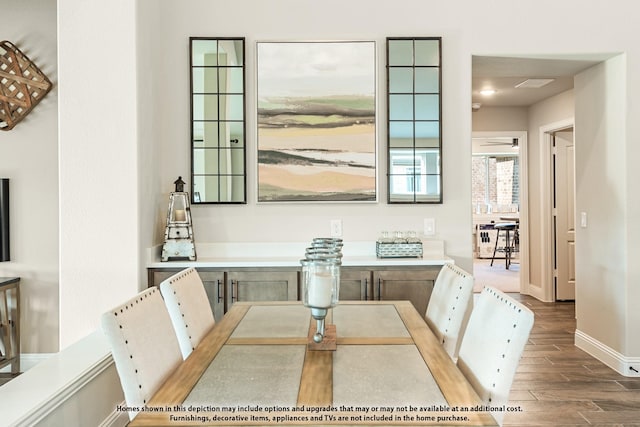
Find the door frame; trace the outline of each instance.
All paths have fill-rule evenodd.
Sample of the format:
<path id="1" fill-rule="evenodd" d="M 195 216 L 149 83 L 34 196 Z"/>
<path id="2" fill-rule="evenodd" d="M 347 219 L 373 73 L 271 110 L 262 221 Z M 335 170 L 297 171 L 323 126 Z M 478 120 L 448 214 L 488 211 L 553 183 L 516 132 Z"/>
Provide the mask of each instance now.
<path id="1" fill-rule="evenodd" d="M 575 189 L 575 133 L 573 127 L 563 131 L 557 131 L 553 133 L 552 155 L 554 163 L 553 183 L 555 198 L 554 220 L 552 224 L 554 228 L 554 301 L 575 301 L 575 238 L 576 228 Z M 565 192 L 570 193 L 573 209 L 561 210 L 570 207 L 565 205 L 568 198 L 564 198 Z M 559 146 L 559 140 L 561 145 L 570 144 L 570 149 L 560 151 Z M 569 217 L 573 219 L 573 225 L 565 224 Z M 563 178 L 571 179 L 570 189 Z M 561 155 L 567 157 L 563 160 L 568 163 L 563 164 Z M 571 162 L 571 170 L 565 167 Z M 558 174 L 564 172 L 571 172 L 562 176 Z M 571 270 L 572 258 L 574 266 Z M 565 136 L 571 136 L 570 140 Z M 564 229 L 564 225 L 570 226 Z"/>
<path id="2" fill-rule="evenodd" d="M 520 174 L 519 177 L 519 201 L 520 205 L 519 220 L 519 249 L 520 271 L 519 278 L 521 294 L 529 294 L 530 283 L 529 278 L 529 229 L 528 164 L 528 148 L 527 131 L 478 131 L 472 133 L 472 139 L 477 138 L 518 138 L 519 151 L 518 149 Z"/>
<path id="3" fill-rule="evenodd" d="M 539 216 L 541 220 L 541 231 L 542 239 L 540 247 L 540 263 L 542 286 L 529 286 L 529 294 L 543 301 L 551 302 L 555 301 L 555 290 L 553 277 L 554 273 L 554 251 L 548 249 L 554 244 L 553 213 L 553 189 L 552 170 L 553 166 L 552 147 L 552 134 L 556 132 L 571 128 L 575 128 L 575 117 L 568 118 L 539 127 L 539 149 L 541 173 L 540 192 L 540 207 Z"/>

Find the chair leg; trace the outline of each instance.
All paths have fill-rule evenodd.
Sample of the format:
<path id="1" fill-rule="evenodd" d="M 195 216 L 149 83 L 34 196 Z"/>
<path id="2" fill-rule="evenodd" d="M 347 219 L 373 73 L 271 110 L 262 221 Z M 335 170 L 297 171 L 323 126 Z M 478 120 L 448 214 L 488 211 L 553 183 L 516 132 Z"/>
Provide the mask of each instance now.
<path id="1" fill-rule="evenodd" d="M 493 266 L 493 264 L 495 257 L 496 252 L 499 239 L 499 229 L 496 229 L 496 240 L 493 253 L 492 258 L 490 265 L 491 266 Z"/>
<path id="2" fill-rule="evenodd" d="M 511 230 L 507 229 L 505 230 L 506 234 L 506 238 L 505 245 L 504 251 L 505 249 L 505 266 L 506 270 L 508 270 L 510 266 L 511 251 L 510 242 L 510 231 Z"/>

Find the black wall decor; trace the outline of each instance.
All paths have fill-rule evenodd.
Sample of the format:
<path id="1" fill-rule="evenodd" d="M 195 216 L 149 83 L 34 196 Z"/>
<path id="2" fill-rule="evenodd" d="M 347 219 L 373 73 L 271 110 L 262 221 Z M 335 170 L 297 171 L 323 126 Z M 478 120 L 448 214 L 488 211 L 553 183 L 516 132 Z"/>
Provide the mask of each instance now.
<path id="1" fill-rule="evenodd" d="M 10 260 L 9 221 L 9 179 L 3 178 L 0 181 L 0 262 Z"/>

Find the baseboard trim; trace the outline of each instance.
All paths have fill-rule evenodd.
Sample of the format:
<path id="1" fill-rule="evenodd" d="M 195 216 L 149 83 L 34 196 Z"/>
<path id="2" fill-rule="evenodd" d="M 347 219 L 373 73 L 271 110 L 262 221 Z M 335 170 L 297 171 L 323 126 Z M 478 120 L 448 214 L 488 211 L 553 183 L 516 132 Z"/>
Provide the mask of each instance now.
<path id="1" fill-rule="evenodd" d="M 594 357 L 620 374 L 629 377 L 640 377 L 640 357 L 627 357 L 616 351 L 585 333 L 576 329 L 575 336 L 575 345 L 582 350 Z"/>
<path id="2" fill-rule="evenodd" d="M 545 297 L 545 291 L 542 287 L 536 286 L 530 283 L 529 282 L 525 293 L 543 302 L 553 302 L 553 301 Z"/>

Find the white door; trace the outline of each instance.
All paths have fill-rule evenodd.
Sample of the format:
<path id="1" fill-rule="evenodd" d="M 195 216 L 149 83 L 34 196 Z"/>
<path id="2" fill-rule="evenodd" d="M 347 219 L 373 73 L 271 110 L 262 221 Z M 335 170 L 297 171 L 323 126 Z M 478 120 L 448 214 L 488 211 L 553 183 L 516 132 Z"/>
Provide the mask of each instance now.
<path id="1" fill-rule="evenodd" d="M 574 147 L 573 129 L 554 133 L 554 144 L 555 174 L 554 178 L 555 222 L 555 260 L 556 300 L 575 300 L 575 232 Z"/>

